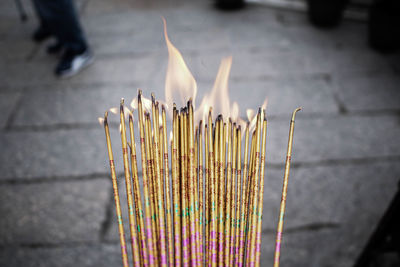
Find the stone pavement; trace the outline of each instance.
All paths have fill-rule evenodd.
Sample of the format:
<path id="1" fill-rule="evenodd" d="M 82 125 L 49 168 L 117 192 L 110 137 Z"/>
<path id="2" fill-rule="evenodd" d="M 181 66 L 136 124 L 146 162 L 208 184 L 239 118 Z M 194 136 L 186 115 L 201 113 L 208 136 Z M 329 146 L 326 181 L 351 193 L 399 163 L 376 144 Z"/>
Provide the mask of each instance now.
<path id="1" fill-rule="evenodd" d="M 184 3 L 177 1 L 83 0 L 78 2 L 83 24 L 96 55 L 95 64 L 72 79 L 58 81 L 51 73 L 57 59 L 45 54 L 45 45 L 34 45 L 29 38 L 36 25 L 31 6 L 26 2 L 30 20 L 25 24 L 20 23 L 14 6 L 8 1 L 2 1 L 0 11 L 0 194 L 0 266 L 121 266 L 119 246 L 103 129 L 96 122 L 107 108 L 118 105 L 120 96 L 130 100 L 140 86 L 147 95 L 152 91 L 162 99 L 167 55 L 160 16 L 166 16 L 171 41 L 180 49 L 199 85 L 199 98 L 211 88 L 221 57 L 229 55 L 234 56 L 230 84 L 231 99 L 239 102 L 244 116 L 246 108 L 260 105 L 263 98 L 268 97 L 269 131 L 263 231 L 262 266 L 272 266 L 274 238 L 279 206 L 288 129 L 291 112 L 297 105 L 305 108 L 297 116 L 294 143 L 293 166 L 290 180 L 281 266 L 311 267 L 352 266 L 394 194 L 400 177 L 400 66 L 399 55 L 379 55 L 366 46 L 366 23 L 347 20 L 337 29 L 326 31 L 315 29 L 309 25 L 305 14 L 253 4 L 238 12 L 222 12 L 214 9 L 211 3 L 203 1 Z M 117 127 L 113 127 L 113 136 L 117 138 Z"/>

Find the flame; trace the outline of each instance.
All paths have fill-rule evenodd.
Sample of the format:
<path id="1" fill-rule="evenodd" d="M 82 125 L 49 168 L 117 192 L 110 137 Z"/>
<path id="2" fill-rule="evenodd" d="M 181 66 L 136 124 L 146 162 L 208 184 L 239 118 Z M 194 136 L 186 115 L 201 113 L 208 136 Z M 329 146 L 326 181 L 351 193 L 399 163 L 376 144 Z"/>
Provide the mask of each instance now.
<path id="1" fill-rule="evenodd" d="M 170 42 L 167 32 L 167 27 L 166 22 L 164 17 L 163 19 L 164 27 L 164 34 L 169 56 L 168 65 L 166 76 L 165 85 L 165 101 L 168 107 L 172 107 L 175 100 L 180 100 L 179 106 L 185 106 L 187 101 L 192 98 L 194 103 L 196 98 L 197 90 L 197 85 L 195 80 L 193 76 L 187 66 L 181 54 L 177 48 Z M 171 116 L 172 111 L 169 111 Z"/>
<path id="2" fill-rule="evenodd" d="M 114 108 L 111 108 L 108 110 L 114 114 L 117 114 L 119 109 L 116 107 L 112 107 Z"/>
<path id="3" fill-rule="evenodd" d="M 141 100 L 142 98 L 142 104 L 143 110 L 147 112 L 151 112 L 152 106 L 152 101 L 148 98 L 147 98 L 142 95 Z M 130 105 L 133 109 L 137 109 L 138 107 L 138 98 L 136 97 L 134 98 L 133 98 L 130 104 Z"/>
<path id="4" fill-rule="evenodd" d="M 104 122 L 104 118 L 100 117 L 98 117 L 98 121 L 101 126 L 102 126 Z"/>
<path id="5" fill-rule="evenodd" d="M 219 68 L 212 90 L 206 94 L 201 101 L 199 106 L 194 112 L 196 123 L 202 120 L 206 121 L 209 110 L 211 110 L 214 118 L 221 113 L 225 120 L 229 118 L 242 128 L 242 138 L 244 135 L 244 129 L 248 125 L 251 132 L 256 126 L 257 115 L 257 110 L 249 109 L 246 110 L 247 120 L 239 116 L 240 114 L 239 104 L 236 102 L 230 103 L 228 81 L 232 63 L 232 57 L 222 58 Z M 187 66 L 180 52 L 171 42 L 168 36 L 166 22 L 165 18 L 162 18 L 163 22 L 165 39 L 168 50 L 168 64 L 165 81 L 165 101 L 157 100 L 160 104 L 165 106 L 167 112 L 172 118 L 172 109 L 167 108 L 173 106 L 174 101 L 181 101 L 176 104 L 181 107 L 186 106 L 187 100 L 192 99 L 194 105 L 196 103 L 197 87 L 196 81 Z M 152 113 L 152 100 L 142 95 L 142 100 L 143 110 L 148 113 Z M 133 109 L 138 109 L 138 98 L 136 97 L 131 100 L 130 107 Z M 124 106 L 125 116 L 132 114 L 133 110 L 132 111 Z M 262 110 L 265 110 L 267 105 L 267 99 L 265 99 L 261 107 Z M 119 108 L 110 108 L 110 112 L 117 114 Z M 160 113 L 159 120 L 159 125 L 163 126 L 162 116 Z M 99 118 L 99 124 L 104 121 Z M 170 140 L 172 140 L 172 131 L 170 135 Z"/>

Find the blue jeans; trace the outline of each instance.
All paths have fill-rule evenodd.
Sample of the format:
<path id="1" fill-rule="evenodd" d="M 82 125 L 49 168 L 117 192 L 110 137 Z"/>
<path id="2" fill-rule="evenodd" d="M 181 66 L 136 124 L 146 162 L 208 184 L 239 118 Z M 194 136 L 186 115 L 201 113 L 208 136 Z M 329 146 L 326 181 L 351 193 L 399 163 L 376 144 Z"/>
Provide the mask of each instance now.
<path id="1" fill-rule="evenodd" d="M 34 5 L 39 18 L 40 24 L 41 27 L 56 37 L 59 42 L 67 49 L 75 51 L 81 51 L 87 49 L 87 44 L 85 36 L 80 24 L 76 9 L 73 0 L 33 0 Z"/>

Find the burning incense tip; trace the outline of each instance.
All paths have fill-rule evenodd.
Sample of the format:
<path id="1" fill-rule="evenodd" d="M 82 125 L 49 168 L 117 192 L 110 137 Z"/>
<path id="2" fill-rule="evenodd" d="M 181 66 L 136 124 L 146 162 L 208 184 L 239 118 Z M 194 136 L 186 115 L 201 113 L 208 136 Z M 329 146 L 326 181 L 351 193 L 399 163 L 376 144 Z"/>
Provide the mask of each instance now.
<path id="1" fill-rule="evenodd" d="M 111 108 L 108 110 L 114 114 L 117 114 L 118 112 L 118 108 L 116 107 L 112 107 L 114 108 Z"/>

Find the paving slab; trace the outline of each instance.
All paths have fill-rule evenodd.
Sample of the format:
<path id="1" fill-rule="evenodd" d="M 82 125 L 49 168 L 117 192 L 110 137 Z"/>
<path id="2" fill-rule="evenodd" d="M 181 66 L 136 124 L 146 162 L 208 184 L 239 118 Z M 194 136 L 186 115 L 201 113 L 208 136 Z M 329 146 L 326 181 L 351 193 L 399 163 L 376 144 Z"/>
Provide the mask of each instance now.
<path id="1" fill-rule="evenodd" d="M 371 233 L 396 191 L 400 173 L 400 168 L 397 160 L 375 162 L 371 161 L 356 164 L 352 163 L 336 164 L 324 166 L 291 168 L 291 170 L 287 203 L 287 209 L 285 226 L 288 231 L 300 231 L 305 226 L 318 225 L 322 228 L 332 229 L 341 228 L 339 229 L 352 228 L 353 234 L 359 237 L 367 236 Z M 283 178 L 283 170 L 272 168 L 268 169 L 268 164 L 265 183 L 265 199 L 264 204 L 265 208 L 263 224 L 264 233 L 268 233 L 269 229 L 276 229 Z M 357 239 L 348 240 L 351 242 L 362 242 Z M 363 222 L 361 227 L 358 222 Z"/>
<path id="2" fill-rule="evenodd" d="M 0 93 L 0 129 L 1 129 L 5 127 L 10 116 L 14 110 L 16 104 L 19 100 L 21 95 L 20 93 Z"/>
<path id="3" fill-rule="evenodd" d="M 120 98 L 125 98 L 126 106 L 130 108 L 130 102 L 137 94 L 137 88 L 126 86 L 106 86 L 108 85 L 83 90 L 80 87 L 57 90 L 49 90 L 33 91 L 25 93 L 22 98 L 20 107 L 15 115 L 14 126 L 38 126 L 60 124 L 76 124 L 80 123 L 84 124 L 97 123 L 97 117 L 103 117 L 106 110 L 113 107 L 118 107 L 119 112 Z M 114 121 L 120 120 L 116 117 Z"/>
<path id="4" fill-rule="evenodd" d="M 15 40 L 9 39 L 0 41 L 0 55 L 2 58 L 2 64 L 6 62 L 11 63 L 15 61 L 27 61 L 31 59 L 39 48 L 40 46 L 27 38 L 26 40 Z"/>
<path id="5" fill-rule="evenodd" d="M 343 239 L 343 235 L 352 234 L 347 231 L 344 234 L 342 230 L 333 229 L 324 229 L 307 232 L 301 232 L 286 234 L 283 239 L 281 250 L 281 260 L 280 262 L 282 266 L 317 267 L 323 266 L 330 267 L 338 266 L 349 267 L 353 266 L 355 258 L 358 256 L 359 251 L 359 247 L 355 248 L 347 245 L 345 236 Z M 274 245 L 275 235 L 263 235 L 263 241 L 261 251 L 260 266 L 269 266 L 273 264 L 275 247 Z M 342 249 L 346 246 L 346 250 Z M 271 241 L 268 243 L 264 241 Z"/>
<path id="6" fill-rule="evenodd" d="M 80 181 L 53 183 L 2 185 L 0 186 L 1 196 L 0 206 L 1 214 L 8 214 L 0 220 L 0 241 L 2 245 L 13 244 L 33 244 L 37 243 L 42 244 L 68 242 L 95 241 L 99 239 L 101 226 L 105 218 L 105 207 L 109 197 L 111 183 L 106 179 L 94 179 L 90 181 Z"/>
<path id="7" fill-rule="evenodd" d="M 30 267 L 45 267 L 49 266 L 60 267 L 72 267 L 76 266 L 85 267 L 97 266 L 101 267 L 118 266 L 122 266 L 121 253 L 119 244 L 93 244 L 91 245 L 79 244 L 77 245 L 69 245 L 58 247 L 49 247 L 33 248 L 35 249 L 13 247 L 0 249 L 0 265 L 4 266 L 15 267 L 23 266 Z"/>
<path id="8" fill-rule="evenodd" d="M 7 65 L 7 68 L 3 67 L 3 71 L 0 75 L 4 87 L 11 86 L 23 86 L 28 84 L 31 86 L 36 86 L 53 84 L 58 82 L 63 83 L 77 82 L 85 84 L 108 82 L 117 82 L 128 83 L 140 81 L 148 81 L 156 67 L 158 57 L 150 54 L 145 57 L 139 58 L 131 58 L 126 56 L 115 58 L 97 58 L 94 65 L 85 70 L 79 75 L 70 79 L 61 80 L 55 77 L 52 70 L 55 66 L 57 62 L 55 58 L 48 58 L 44 61 L 22 62 L 16 62 Z"/>
<path id="9" fill-rule="evenodd" d="M 98 130 L 68 130 L 28 132 L 9 132 L 0 134 L 0 142 L 3 153 L 0 154 L 1 164 L 1 180 L 33 179 L 47 177 L 54 178 L 80 176 L 88 176 L 99 173 L 109 173 L 108 162 L 104 131 L 100 125 Z M 114 145 L 114 155 L 116 162 L 122 162 L 119 155 L 122 155 L 120 146 Z M 118 129 L 112 129 L 111 134 L 113 138 L 117 138 Z M 117 164 L 118 169 L 123 165 Z M 116 144 L 119 139 L 114 139 Z"/>
<path id="10" fill-rule="evenodd" d="M 317 163 L 332 160 L 346 160 L 368 158 L 399 156 L 400 144 L 396 141 L 400 130 L 399 120 L 397 116 L 373 116 L 369 117 L 357 116 L 338 116 L 314 119 L 303 118 L 300 111 L 297 116 L 294 133 L 293 162 Z M 267 148 L 267 161 L 273 163 L 284 163 L 286 151 L 291 112 L 288 112 L 287 121 L 282 120 L 270 120 L 267 136 L 268 143 Z M 293 104 L 293 111 L 296 105 Z M 302 103 L 297 103 L 298 107 Z"/>
<path id="11" fill-rule="evenodd" d="M 400 75 L 390 72 L 362 72 L 360 73 L 343 74 L 342 77 L 338 78 L 338 96 L 345 106 L 350 111 L 375 110 L 377 111 L 382 110 L 400 110 L 400 92 L 399 88 L 400 80 Z"/>

